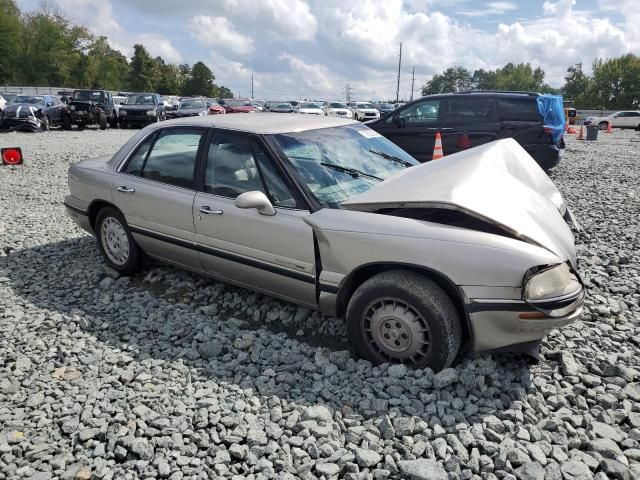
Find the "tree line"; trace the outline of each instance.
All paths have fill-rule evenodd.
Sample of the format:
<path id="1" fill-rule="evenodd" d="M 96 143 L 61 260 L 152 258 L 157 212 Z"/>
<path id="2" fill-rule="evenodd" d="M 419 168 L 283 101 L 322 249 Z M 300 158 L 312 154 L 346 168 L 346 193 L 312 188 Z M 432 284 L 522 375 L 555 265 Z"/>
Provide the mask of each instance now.
<path id="1" fill-rule="evenodd" d="M 557 90 L 544 82 L 545 72 L 539 67 L 532 67 L 530 63 L 508 64 L 495 70 L 478 69 L 473 72 L 462 66 L 456 65 L 449 67 L 440 74 L 435 75 L 422 88 L 423 95 L 471 90 L 504 90 L 562 94 L 571 106 L 581 109 L 640 109 L 640 58 L 632 54 L 627 54 L 620 57 L 605 59 L 598 58 L 592 63 L 592 75 L 585 74 L 581 63 L 570 66 L 567 70 L 564 86 Z"/>
<path id="2" fill-rule="evenodd" d="M 0 0 L 0 85 L 61 86 L 119 91 L 151 92 L 180 95 L 201 95 L 209 97 L 233 97 L 231 90 L 215 83 L 215 77 L 210 68 L 200 61 L 192 65 L 167 63 L 160 56 L 153 58 L 143 44 L 134 45 L 134 54 L 129 60 L 119 51 L 110 46 L 107 37 L 92 35 L 86 27 L 73 24 L 64 14 L 45 5 L 35 12 L 21 12 L 13 0 Z"/>

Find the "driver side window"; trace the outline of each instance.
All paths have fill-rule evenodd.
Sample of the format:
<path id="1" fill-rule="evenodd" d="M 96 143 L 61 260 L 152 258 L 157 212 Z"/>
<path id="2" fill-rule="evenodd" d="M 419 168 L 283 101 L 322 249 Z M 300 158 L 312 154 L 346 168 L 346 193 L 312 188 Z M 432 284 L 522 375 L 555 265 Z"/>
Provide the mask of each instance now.
<path id="1" fill-rule="evenodd" d="M 425 100 L 409 106 L 400 110 L 396 115 L 392 115 L 387 121 L 389 123 L 395 123 L 398 119 L 404 124 L 432 124 L 437 123 L 441 100 Z"/>
<path id="2" fill-rule="evenodd" d="M 296 208 L 296 200 L 278 173 L 273 167 L 265 152 L 256 142 L 241 134 L 222 132 L 214 136 L 209 147 L 205 176 L 204 190 L 209 193 L 234 199 L 240 194 L 251 191 L 260 191 L 266 194 L 275 206 Z"/>

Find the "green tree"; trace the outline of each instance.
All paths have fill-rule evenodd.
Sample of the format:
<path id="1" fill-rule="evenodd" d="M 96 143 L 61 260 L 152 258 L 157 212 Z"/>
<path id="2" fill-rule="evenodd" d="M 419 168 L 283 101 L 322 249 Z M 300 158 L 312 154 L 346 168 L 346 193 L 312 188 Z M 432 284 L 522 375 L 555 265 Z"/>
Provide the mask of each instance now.
<path id="1" fill-rule="evenodd" d="M 203 62 L 199 61 L 193 65 L 189 77 L 184 84 L 182 90 L 182 95 L 199 95 L 211 97 L 216 95 L 216 86 L 214 83 L 215 77 L 212 72 Z"/>
<path id="2" fill-rule="evenodd" d="M 606 109 L 634 109 L 640 107 L 640 58 L 632 54 L 628 54 L 617 58 L 607 59 L 598 58 L 593 63 L 592 87 L 589 92 L 589 101 L 593 108 Z"/>
<path id="3" fill-rule="evenodd" d="M 496 90 L 496 71 L 487 71 L 483 69 L 479 69 L 473 72 L 472 82 L 475 89 L 482 90 Z"/>
<path id="4" fill-rule="evenodd" d="M 589 108 L 591 105 L 591 101 L 589 97 L 591 94 L 592 83 L 590 78 L 583 72 L 581 63 L 574 64 L 567 69 L 567 73 L 565 77 L 565 86 L 561 89 L 565 100 L 569 101 L 571 105 L 576 108 Z"/>
<path id="5" fill-rule="evenodd" d="M 129 75 L 129 66 L 126 57 L 118 51 L 111 48 L 106 37 L 102 36 L 96 39 L 89 50 L 84 63 L 84 70 L 82 86 L 89 88 L 96 88 L 112 90 L 120 90 L 125 88 L 128 75 Z"/>
<path id="6" fill-rule="evenodd" d="M 22 26 L 20 19 L 20 11 L 13 0 L 0 0 L 0 84 L 6 84 L 14 82 L 16 67 L 16 61 L 18 57 L 19 47 L 18 39 L 22 34 L 21 30 Z"/>
<path id="7" fill-rule="evenodd" d="M 225 86 L 221 86 L 217 87 L 217 92 L 216 97 L 221 98 L 233 98 L 234 96 L 233 92 L 228 88 Z"/>
<path id="8" fill-rule="evenodd" d="M 548 86 L 544 84 L 545 73 L 540 67 L 534 68 L 528 63 L 522 63 L 518 64 L 508 63 L 504 67 L 500 68 L 495 71 L 495 88 L 499 90 L 526 91 L 540 92 L 538 91 L 548 90 Z"/>
<path id="9" fill-rule="evenodd" d="M 461 66 L 453 66 L 448 68 L 441 74 L 437 74 L 423 86 L 422 91 L 423 96 L 432 94 L 462 91 L 471 89 L 473 86 L 472 75 L 469 70 Z"/>
<path id="10" fill-rule="evenodd" d="M 158 67 L 155 61 L 150 55 L 144 46 L 137 43 L 134 47 L 134 54 L 131 59 L 128 86 L 129 90 L 139 92 L 153 92 L 158 81 Z"/>

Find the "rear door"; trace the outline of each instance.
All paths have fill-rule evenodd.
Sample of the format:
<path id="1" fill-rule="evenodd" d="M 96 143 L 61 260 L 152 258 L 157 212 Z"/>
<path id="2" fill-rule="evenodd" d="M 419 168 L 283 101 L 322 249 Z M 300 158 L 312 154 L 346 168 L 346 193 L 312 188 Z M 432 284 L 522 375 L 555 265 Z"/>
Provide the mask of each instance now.
<path id="1" fill-rule="evenodd" d="M 640 112 L 636 112 L 630 111 L 632 112 L 626 112 L 627 114 L 627 126 L 630 128 L 635 128 L 640 129 Z"/>
<path id="2" fill-rule="evenodd" d="M 219 130 L 213 135 L 209 144 L 203 178 L 200 183 L 201 189 L 196 195 L 193 207 L 193 214 L 200 257 L 205 270 L 215 276 L 292 301 L 315 307 L 315 264 L 314 243 L 312 229 L 302 219 L 310 213 L 295 196 L 275 164 L 257 139 L 246 134 Z M 242 209 L 235 206 L 234 200 L 239 194 L 257 190 L 267 194 L 277 213 L 272 216 L 261 215 L 256 209 Z"/>
<path id="3" fill-rule="evenodd" d="M 447 155 L 458 152 L 462 149 L 480 145 L 495 140 L 500 135 L 500 123 L 497 110 L 497 100 L 492 96 L 476 94 L 451 96 L 444 100 L 441 107 L 440 122 L 445 128 L 442 133 L 443 153 Z M 462 137 L 468 135 L 469 143 Z"/>
<path id="4" fill-rule="evenodd" d="M 201 269 L 201 264 L 194 246 L 195 234 L 192 210 L 195 194 L 194 181 L 195 163 L 203 144 L 205 129 L 186 127 L 165 128 L 150 135 L 137 148 L 114 178 L 112 186 L 112 198 L 116 206 L 123 212 L 133 234 L 142 249 L 151 255 L 182 266 Z"/>
<path id="5" fill-rule="evenodd" d="M 402 107 L 392 115 L 387 116 L 380 120 L 368 125 L 393 142 L 419 161 L 424 162 L 431 160 L 437 131 L 444 132 L 449 128 L 443 126 L 439 117 L 443 98 L 431 99 L 427 98 Z"/>
<path id="6" fill-rule="evenodd" d="M 542 118 L 539 113 L 537 105 L 536 98 L 531 96 L 523 96 L 521 97 L 499 97 L 498 101 L 500 122 L 500 126 L 498 138 L 513 138 L 523 146 L 542 143 L 549 143 L 548 138 L 545 142 Z"/>

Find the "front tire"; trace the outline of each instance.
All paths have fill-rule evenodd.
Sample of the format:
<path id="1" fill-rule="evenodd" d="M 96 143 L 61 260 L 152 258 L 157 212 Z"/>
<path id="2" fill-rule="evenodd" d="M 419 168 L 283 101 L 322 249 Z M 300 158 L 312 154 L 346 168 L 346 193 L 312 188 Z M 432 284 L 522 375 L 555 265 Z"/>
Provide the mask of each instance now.
<path id="1" fill-rule="evenodd" d="M 107 126 L 107 118 L 105 114 L 104 113 L 100 113 L 99 116 L 99 126 L 100 130 L 106 130 Z"/>
<path id="2" fill-rule="evenodd" d="M 599 130 L 606 130 L 608 127 L 608 122 L 604 121 L 603 121 L 598 124 Z"/>
<path id="3" fill-rule="evenodd" d="M 354 293 L 347 308 L 347 330 L 350 341 L 360 356 L 376 364 L 385 362 L 402 363 L 415 368 L 429 367 L 438 371 L 451 365 L 460 348 L 462 337 L 461 321 L 453 301 L 435 282 L 415 272 L 400 270 L 395 270 L 378 274 L 363 283 Z"/>
<path id="4" fill-rule="evenodd" d="M 101 253 L 106 262 L 110 267 L 124 275 L 131 275 L 138 271 L 140 264 L 141 252 L 132 236 L 124 217 L 119 211 L 111 207 L 104 207 L 98 214 L 95 225 L 96 236 Z"/>
<path id="5" fill-rule="evenodd" d="M 69 131 L 72 127 L 72 124 L 70 115 L 66 114 L 64 116 L 63 114 L 62 122 L 63 130 Z"/>

